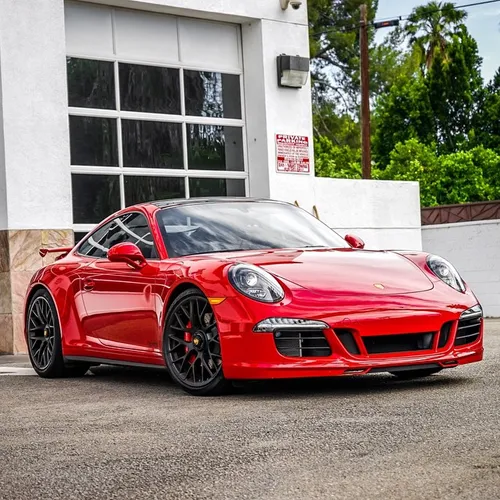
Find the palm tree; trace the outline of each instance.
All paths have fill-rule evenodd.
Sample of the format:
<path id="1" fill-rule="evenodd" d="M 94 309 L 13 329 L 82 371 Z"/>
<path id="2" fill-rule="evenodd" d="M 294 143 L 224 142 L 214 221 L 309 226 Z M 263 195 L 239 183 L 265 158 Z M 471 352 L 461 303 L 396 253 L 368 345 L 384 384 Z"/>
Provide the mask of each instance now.
<path id="1" fill-rule="evenodd" d="M 425 5 L 416 7 L 408 18 L 404 31 L 409 40 L 410 44 L 421 52 L 421 64 L 424 70 L 428 70 L 432 65 L 437 51 L 441 51 L 446 62 L 446 47 L 449 40 L 453 34 L 456 27 L 464 22 L 467 16 L 466 12 L 462 10 L 458 10 L 453 3 L 445 2 L 432 1 Z"/>

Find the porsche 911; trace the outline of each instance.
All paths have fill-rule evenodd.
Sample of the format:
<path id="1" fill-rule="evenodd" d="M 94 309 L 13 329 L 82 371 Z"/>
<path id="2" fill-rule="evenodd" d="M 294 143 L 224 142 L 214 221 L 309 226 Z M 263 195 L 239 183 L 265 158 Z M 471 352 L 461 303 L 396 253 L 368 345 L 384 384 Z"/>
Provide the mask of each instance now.
<path id="1" fill-rule="evenodd" d="M 367 251 L 362 240 L 349 234 L 344 238 L 302 208 L 283 202 L 237 198 L 209 198 L 152 202 L 129 207 L 107 218 L 72 248 L 41 248 L 40 255 L 55 254 L 55 261 L 34 274 L 26 294 L 25 333 L 31 363 L 39 376 L 49 378 L 83 376 L 93 365 L 110 364 L 164 368 L 181 388 L 193 395 L 214 395 L 226 391 L 233 381 L 317 377 L 354 376 L 386 372 L 401 378 L 422 377 L 483 359 L 483 313 L 477 298 L 451 263 L 441 257 L 418 251 Z"/>

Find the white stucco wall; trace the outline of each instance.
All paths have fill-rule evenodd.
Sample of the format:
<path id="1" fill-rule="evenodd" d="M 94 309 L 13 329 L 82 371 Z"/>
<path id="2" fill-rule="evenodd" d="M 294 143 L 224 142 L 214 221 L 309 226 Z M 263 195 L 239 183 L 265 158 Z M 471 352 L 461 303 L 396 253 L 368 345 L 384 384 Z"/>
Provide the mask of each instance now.
<path id="1" fill-rule="evenodd" d="M 0 137 L 5 153 L 0 149 L 0 229 L 69 228 L 72 222 L 71 181 L 69 163 L 68 114 L 65 59 L 64 1 L 35 2 L 28 0 L 0 0 L 1 102 L 4 130 Z M 243 55 L 248 164 L 249 168 L 249 195 L 266 197 L 270 195 L 270 177 L 274 163 L 274 135 L 278 132 L 311 135 L 310 84 L 300 90 L 277 89 L 276 58 L 280 53 L 308 56 L 307 16 L 306 1 L 300 10 L 281 10 L 279 0 L 97 0 L 83 3 L 92 3 L 229 22 L 241 24 Z"/>
<path id="2" fill-rule="evenodd" d="M 318 179 L 314 177 L 310 83 L 300 90 L 279 88 L 277 82 L 276 57 L 281 54 L 308 56 L 308 30 L 306 1 L 299 10 L 282 11 L 278 0 L 95 0 L 81 3 L 91 3 L 222 21 L 240 24 L 243 59 L 247 165 L 249 169 L 249 195 L 257 197 L 269 197 L 298 203 L 311 212 L 315 204 L 323 220 L 344 235 L 350 231 L 365 239 L 368 248 L 420 248 L 420 213 L 417 184 L 411 183 Z M 65 57 L 66 45 L 63 1 L 0 0 L 0 107 L 2 121 L 0 127 L 0 229 L 70 228 L 72 223 L 72 211 Z M 307 135 L 310 140 L 311 171 L 307 175 L 276 173 L 275 134 Z M 84 46 L 91 47 L 96 34 L 89 32 Z M 134 10 L 129 15 L 132 33 Z"/>
<path id="3" fill-rule="evenodd" d="M 167 13 L 171 14 L 211 19 L 222 21 L 241 22 L 246 22 L 252 19 L 260 19 L 305 25 L 308 24 L 306 1 L 304 0 L 300 9 L 296 10 L 289 8 L 283 12 L 280 6 L 279 0 L 86 0 L 90 3 L 95 3 L 105 5 Z"/>
<path id="4" fill-rule="evenodd" d="M 454 265 L 474 291 L 482 305 L 487 316 L 500 317 L 500 220 L 483 221 L 426 226 L 422 227 L 423 250 L 439 255 L 449 260 Z"/>
<path id="5" fill-rule="evenodd" d="M 418 183 L 409 182 L 361 180 L 318 178 L 306 175 L 277 173 L 273 178 L 271 197 L 290 202 L 298 202 L 301 207 L 312 213 L 315 204 L 321 220 L 344 236 L 349 233 L 355 234 L 364 240 L 367 249 L 400 249 L 421 250 L 420 205 Z"/>
<path id="6" fill-rule="evenodd" d="M 3 154 L 7 194 L 2 197 L 2 187 L 0 192 L 6 212 L 0 218 L 0 229 L 71 228 L 71 188 L 70 184 L 67 105 L 63 1 L 0 0 L 0 65 L 3 132 Z"/>

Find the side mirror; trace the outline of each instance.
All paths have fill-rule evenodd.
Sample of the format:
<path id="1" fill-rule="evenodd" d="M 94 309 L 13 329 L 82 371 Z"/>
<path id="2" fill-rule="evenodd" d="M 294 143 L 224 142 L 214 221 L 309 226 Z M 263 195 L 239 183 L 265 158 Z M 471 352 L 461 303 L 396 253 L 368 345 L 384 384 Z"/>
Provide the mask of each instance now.
<path id="1" fill-rule="evenodd" d="M 365 245 L 364 241 L 360 238 L 356 236 L 352 235 L 347 235 L 346 234 L 345 239 L 349 245 L 353 248 L 358 249 L 362 249 L 366 246 Z"/>
<path id="2" fill-rule="evenodd" d="M 146 264 L 146 260 L 140 249 L 135 244 L 126 242 L 127 243 L 121 243 L 114 246 L 109 250 L 107 256 L 109 261 L 114 262 L 123 262 L 129 265 L 135 269 L 142 269 Z"/>

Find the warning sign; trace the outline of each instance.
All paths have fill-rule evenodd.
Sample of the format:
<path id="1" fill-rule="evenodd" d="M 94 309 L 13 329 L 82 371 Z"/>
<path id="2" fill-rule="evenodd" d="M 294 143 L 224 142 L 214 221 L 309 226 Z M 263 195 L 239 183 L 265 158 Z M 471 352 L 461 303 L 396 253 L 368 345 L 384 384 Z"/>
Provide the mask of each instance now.
<path id="1" fill-rule="evenodd" d="M 309 138 L 304 136 L 277 134 L 276 137 L 277 164 L 277 172 L 300 173 L 310 173 L 309 146 Z"/>

